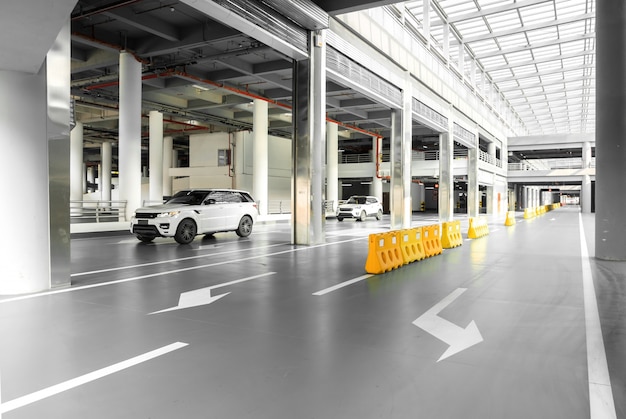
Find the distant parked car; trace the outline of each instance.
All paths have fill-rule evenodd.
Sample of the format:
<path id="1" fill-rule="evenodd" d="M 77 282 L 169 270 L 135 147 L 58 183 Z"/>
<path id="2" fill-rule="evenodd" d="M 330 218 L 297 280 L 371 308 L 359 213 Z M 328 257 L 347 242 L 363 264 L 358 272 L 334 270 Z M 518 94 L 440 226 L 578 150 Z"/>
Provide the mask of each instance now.
<path id="1" fill-rule="evenodd" d="M 369 216 L 374 216 L 379 221 L 382 217 L 383 212 L 382 210 L 382 206 L 378 198 L 371 196 L 366 196 L 356 195 L 351 197 L 346 201 L 338 206 L 337 215 L 337 220 L 341 221 L 345 218 L 355 218 L 359 221 L 364 221 Z"/>
<path id="2" fill-rule="evenodd" d="M 219 232 L 235 231 L 240 237 L 246 237 L 250 235 L 258 214 L 257 204 L 248 192 L 229 189 L 192 189 L 178 192 L 162 205 L 151 206 L 137 209 L 131 220 L 130 231 L 140 240 L 144 242 L 150 242 L 157 237 L 173 237 L 179 244 L 188 244 L 199 234 L 211 234 Z"/>

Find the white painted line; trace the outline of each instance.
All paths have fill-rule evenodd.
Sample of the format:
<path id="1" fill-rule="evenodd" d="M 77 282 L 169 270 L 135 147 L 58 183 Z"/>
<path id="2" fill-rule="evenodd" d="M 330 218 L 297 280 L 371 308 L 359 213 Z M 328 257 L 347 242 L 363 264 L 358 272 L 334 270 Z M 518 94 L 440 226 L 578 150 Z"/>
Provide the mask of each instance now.
<path id="1" fill-rule="evenodd" d="M 84 375 L 18 398 L 1 404 L 0 407 L 0 415 L 36 402 L 74 388 L 96 380 L 150 360 L 168 353 L 179 349 L 188 345 L 187 343 L 179 342 L 174 343 L 138 356 Z"/>
<path id="2" fill-rule="evenodd" d="M 216 253 L 193 256 L 182 258 L 173 259 L 142 264 L 125 266 L 85 272 L 72 274 L 71 277 L 76 277 L 101 273 L 137 268 L 162 264 L 172 263 L 189 260 L 212 257 L 241 252 L 260 249 L 264 249 L 279 246 L 289 245 L 291 243 L 281 243 L 273 245 L 262 246 L 245 249 L 240 249 Z"/>
<path id="3" fill-rule="evenodd" d="M 266 258 L 273 256 L 313 249 L 318 247 L 322 247 L 349 242 L 363 240 L 363 238 L 356 238 L 341 241 L 291 249 L 273 253 L 259 255 L 233 260 L 229 260 L 174 270 L 159 272 L 123 279 L 82 286 L 51 291 L 3 299 L 0 299 L 0 304 L 36 298 L 51 295 L 67 293 L 118 284 L 140 280 L 155 277 L 162 276 L 211 267 L 257 259 Z"/>
<path id="4" fill-rule="evenodd" d="M 581 214 L 579 212 L 579 223 L 581 247 L 585 318 L 588 375 L 591 419 L 613 419 L 617 418 L 603 338 L 597 302 L 592 273 Z"/>
<path id="5" fill-rule="evenodd" d="M 313 293 L 313 295 L 320 296 L 334 291 L 350 285 L 361 281 L 371 277 L 374 276 L 371 274 L 368 274 L 349 280 L 328 288 L 322 290 L 317 292 Z"/>

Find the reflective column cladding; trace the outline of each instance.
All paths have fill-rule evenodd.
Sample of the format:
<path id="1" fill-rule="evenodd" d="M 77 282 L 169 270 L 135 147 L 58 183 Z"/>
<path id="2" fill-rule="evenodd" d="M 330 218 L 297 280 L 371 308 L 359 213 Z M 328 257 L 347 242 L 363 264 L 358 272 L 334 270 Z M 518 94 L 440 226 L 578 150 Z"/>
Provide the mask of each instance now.
<path id="1" fill-rule="evenodd" d="M 622 0 L 605 0 L 597 2 L 596 19 L 597 60 L 596 73 L 597 96 L 596 127 L 596 258 L 610 260 L 626 260 L 626 223 L 623 218 L 626 207 L 626 194 L 624 190 L 624 180 L 626 176 L 626 127 L 624 116 L 626 112 L 626 62 L 623 58 L 626 50 L 626 9 Z"/>

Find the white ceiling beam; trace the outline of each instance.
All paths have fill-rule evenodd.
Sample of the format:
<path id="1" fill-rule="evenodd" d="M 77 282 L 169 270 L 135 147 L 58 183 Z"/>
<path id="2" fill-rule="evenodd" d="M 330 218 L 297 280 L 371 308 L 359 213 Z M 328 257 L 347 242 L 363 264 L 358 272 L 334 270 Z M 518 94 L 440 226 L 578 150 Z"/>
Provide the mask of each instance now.
<path id="1" fill-rule="evenodd" d="M 594 64 L 584 64 L 586 65 L 575 66 L 566 68 L 562 67 L 540 72 L 524 74 L 512 76 L 501 78 L 492 78 L 493 82 L 497 84 L 508 82 L 521 80 L 529 78 L 542 77 L 544 76 L 562 73 L 576 71 L 581 70 L 592 69 L 596 68 Z"/>
<path id="2" fill-rule="evenodd" d="M 552 40 L 529 45 L 522 46 L 504 49 L 492 51 L 483 54 L 479 54 L 474 57 L 479 60 L 503 55 L 516 53 L 551 46 L 558 45 L 589 39 L 595 39 L 595 33 L 579 35 L 557 39 Z"/>
<path id="3" fill-rule="evenodd" d="M 512 68 L 533 65 L 555 61 L 568 59 L 582 56 L 591 55 L 595 55 L 595 51 L 588 50 L 584 50 L 578 52 L 565 54 L 554 56 L 533 60 L 524 61 L 515 63 L 510 63 L 505 65 L 489 68 L 487 69 L 488 73 L 504 70 L 508 70 Z"/>
<path id="4" fill-rule="evenodd" d="M 543 82 L 520 86 L 503 87 L 499 87 L 499 92 L 504 93 L 514 91 L 530 89 L 538 88 L 560 84 L 566 84 L 581 81 L 591 80 L 595 80 L 595 76 L 584 76 L 570 79 L 557 79 Z"/>
<path id="5" fill-rule="evenodd" d="M 501 37 L 543 29 L 559 25 L 563 25 L 583 20 L 590 19 L 595 17 L 595 13 L 587 13 L 585 14 L 564 19 L 557 19 L 532 25 L 518 27 L 496 32 L 476 36 L 463 39 L 466 44 L 469 43 L 486 40 L 494 38 Z"/>
<path id="6" fill-rule="evenodd" d="M 555 0 L 527 0 L 525 1 L 519 1 L 515 3 L 507 4 L 499 6 L 488 8 L 473 12 L 450 16 L 448 19 L 448 23 L 457 23 L 463 21 L 469 20 L 494 14 L 522 8 L 535 5 L 549 2 L 553 2 Z"/>

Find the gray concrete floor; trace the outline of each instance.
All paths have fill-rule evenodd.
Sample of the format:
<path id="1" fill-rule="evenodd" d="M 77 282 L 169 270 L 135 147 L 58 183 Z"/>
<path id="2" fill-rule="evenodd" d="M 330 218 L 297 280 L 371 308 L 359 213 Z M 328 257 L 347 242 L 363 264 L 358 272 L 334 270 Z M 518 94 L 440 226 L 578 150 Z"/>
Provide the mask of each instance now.
<path id="1" fill-rule="evenodd" d="M 388 230 L 388 218 L 363 222 L 327 220 L 327 242 L 324 246 L 298 247 L 290 245 L 290 226 L 283 222 L 257 225 L 251 237 L 242 240 L 233 233 L 223 233 L 182 246 L 164 238 L 146 246 L 125 233 L 72 239 L 72 289 L 20 299 L 0 297 L 0 396 L 3 419 L 34 418 L 231 418 L 242 419 L 495 418 L 590 418 L 589 393 L 578 208 L 562 208 L 506 228 L 501 220 L 490 223 L 490 234 L 438 255 L 321 295 L 312 294 L 363 275 L 370 233 Z M 626 346 L 626 263 L 591 261 L 618 418 L 626 418 L 625 354 Z M 464 328 L 474 321 L 484 340 L 438 362 L 449 345 L 413 322 L 457 290 L 465 290 L 436 314 L 447 327 Z M 198 306 L 152 314 L 178 305 L 182 292 L 189 298 L 199 297 Z M 582 217 L 591 252 L 593 248 L 593 214 Z M 415 215 L 413 225 L 436 223 L 436 217 Z M 464 238 L 468 220 L 461 216 Z"/>

